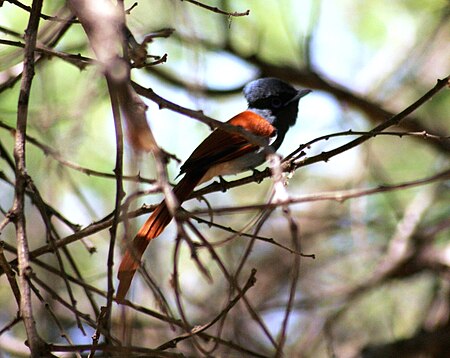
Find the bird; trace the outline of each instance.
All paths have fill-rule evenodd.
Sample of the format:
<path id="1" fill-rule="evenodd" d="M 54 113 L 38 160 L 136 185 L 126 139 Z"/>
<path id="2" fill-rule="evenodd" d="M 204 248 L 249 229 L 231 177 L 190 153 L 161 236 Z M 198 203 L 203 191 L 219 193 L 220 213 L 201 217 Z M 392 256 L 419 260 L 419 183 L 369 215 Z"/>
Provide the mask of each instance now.
<path id="1" fill-rule="evenodd" d="M 277 78 L 269 77 L 253 80 L 244 86 L 243 93 L 249 107 L 226 122 L 230 125 L 239 127 L 260 139 L 266 144 L 265 148 L 248 140 L 245 136 L 235 132 L 230 132 L 220 128 L 215 130 L 205 139 L 198 146 L 180 168 L 180 175 L 184 175 L 177 185 L 172 189 L 178 205 L 182 204 L 189 196 L 197 186 L 217 176 L 230 175 L 254 169 L 265 162 L 268 149 L 274 152 L 280 147 L 289 129 L 296 123 L 300 99 L 310 93 L 311 89 L 302 89 L 298 90 L 289 84 Z M 134 275 L 140 264 L 140 260 L 150 241 L 159 236 L 170 222 L 172 217 L 164 199 L 155 209 L 140 229 L 131 243 L 126 250 L 119 267 L 118 274 L 119 284 L 116 295 L 117 302 L 123 302 L 131 284 Z"/>

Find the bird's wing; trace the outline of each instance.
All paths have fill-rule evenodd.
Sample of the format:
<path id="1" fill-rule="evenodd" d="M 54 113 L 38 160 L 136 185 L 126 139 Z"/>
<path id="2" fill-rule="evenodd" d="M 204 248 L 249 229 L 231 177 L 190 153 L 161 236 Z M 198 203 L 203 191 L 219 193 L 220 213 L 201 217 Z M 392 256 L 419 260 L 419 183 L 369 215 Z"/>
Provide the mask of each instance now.
<path id="1" fill-rule="evenodd" d="M 217 129 L 206 138 L 193 152 L 180 169 L 180 174 L 193 170 L 209 168 L 217 164 L 223 163 L 232 160 L 259 149 L 259 146 L 249 142 L 244 136 L 235 133 L 231 133 L 224 130 Z M 262 137 L 269 138 L 276 134 L 276 128 L 269 123 L 266 119 L 252 111 L 247 110 L 230 119 L 227 123 L 232 125 L 241 127 L 254 135 Z"/>

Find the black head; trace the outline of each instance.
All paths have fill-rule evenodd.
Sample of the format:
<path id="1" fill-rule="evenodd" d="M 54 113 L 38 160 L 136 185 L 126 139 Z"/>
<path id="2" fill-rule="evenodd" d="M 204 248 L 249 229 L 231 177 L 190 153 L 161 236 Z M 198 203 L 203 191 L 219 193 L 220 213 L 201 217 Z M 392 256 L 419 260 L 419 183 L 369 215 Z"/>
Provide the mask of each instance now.
<path id="1" fill-rule="evenodd" d="M 262 116 L 276 127 L 281 141 L 289 128 L 295 124 L 297 117 L 299 100 L 312 91 L 308 89 L 298 90 L 289 84 L 277 78 L 263 78 L 251 82 L 246 85 L 243 90 L 245 98 L 247 99 L 250 110 L 254 111 Z"/>

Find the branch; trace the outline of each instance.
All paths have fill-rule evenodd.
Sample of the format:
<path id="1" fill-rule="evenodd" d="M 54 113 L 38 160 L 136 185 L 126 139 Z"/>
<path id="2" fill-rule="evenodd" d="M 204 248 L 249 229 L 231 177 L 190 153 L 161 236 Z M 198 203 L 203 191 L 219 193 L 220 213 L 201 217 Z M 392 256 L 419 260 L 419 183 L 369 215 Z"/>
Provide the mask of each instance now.
<path id="1" fill-rule="evenodd" d="M 350 90 L 323 77 L 319 73 L 307 70 L 300 70 L 296 68 L 288 66 L 278 66 L 267 63 L 256 57 L 246 58 L 251 63 L 261 69 L 261 75 L 278 77 L 287 81 L 301 84 L 307 88 L 323 90 L 335 96 L 337 100 L 345 102 L 364 112 L 370 118 L 375 122 L 394 116 L 394 114 L 384 109 L 378 104 L 370 101 L 360 96 L 355 94 Z M 416 132 L 426 131 L 428 134 L 434 131 L 425 127 L 422 120 L 415 118 L 411 118 L 406 122 L 402 123 L 402 127 L 407 131 Z M 430 141 L 436 149 L 446 153 L 450 152 L 450 142 Z M 449 76 L 442 80 L 438 81 L 436 94 L 441 89 L 447 85 L 440 81 L 449 81 Z M 437 129 L 433 132 L 440 133 L 445 133 L 444 129 Z"/>
<path id="2" fill-rule="evenodd" d="M 214 208 L 214 213 L 227 213 L 239 211 L 257 210 L 265 208 L 275 208 L 280 206 L 327 200 L 332 200 L 340 202 L 343 202 L 349 199 L 371 195 L 414 187 L 432 183 L 436 181 L 444 181 L 450 179 L 450 169 L 448 169 L 432 176 L 407 182 L 390 185 L 382 185 L 374 188 L 366 189 L 354 189 L 332 192 L 326 192 L 300 196 L 279 201 L 275 203 L 258 204 L 237 206 L 221 207 Z M 190 215 L 196 215 L 207 214 L 211 211 L 203 209 L 190 211 Z M 241 182 L 239 180 L 234 182 Z"/>
<path id="3" fill-rule="evenodd" d="M 28 25 L 25 34 L 24 65 L 22 80 L 18 102 L 17 119 L 14 151 L 14 155 L 16 170 L 15 197 L 11 213 L 16 229 L 17 252 L 19 271 L 19 284 L 21 292 L 20 309 L 21 314 L 24 323 L 29 345 L 31 357 L 40 357 L 45 347 L 44 343 L 38 335 L 34 319 L 29 278 L 32 273 L 30 262 L 28 240 L 26 234 L 25 211 L 25 191 L 28 179 L 25 160 L 26 133 L 28 114 L 28 109 L 31 87 L 34 74 L 34 52 L 36 44 L 40 13 L 42 6 L 42 0 L 34 0 L 32 4 Z"/>
<path id="4" fill-rule="evenodd" d="M 80 21 L 89 39 L 90 44 L 95 54 L 103 72 L 107 80 L 117 93 L 121 109 L 126 120 L 129 139 L 130 143 L 136 151 L 157 151 L 154 139 L 146 119 L 146 106 L 130 85 L 130 66 L 122 57 L 120 49 L 124 47 L 124 35 L 122 30 L 125 26 L 123 11 L 106 0 L 98 0 L 94 2 L 87 0 L 69 0 L 70 8 Z"/>
<path id="5" fill-rule="evenodd" d="M 420 331 L 410 337 L 393 341 L 387 343 L 374 345 L 369 345 L 363 348 L 360 357 L 365 358 L 390 357 L 402 358 L 419 357 L 434 357 L 445 356 L 445 352 L 450 352 L 450 332 L 446 326 L 429 332 L 425 331 Z"/>
<path id="6" fill-rule="evenodd" d="M 321 136 L 299 146 L 298 148 L 283 159 L 283 162 L 287 163 L 293 160 L 293 158 L 298 158 L 304 155 L 303 151 L 311 146 L 311 145 L 320 141 L 327 141 L 331 138 L 345 136 L 353 136 L 358 135 L 365 136 L 373 138 L 379 136 L 396 136 L 400 138 L 406 136 L 426 138 L 432 138 L 441 141 L 448 141 L 450 138 L 449 136 L 445 137 L 430 134 L 424 131 L 422 132 L 411 132 L 389 131 L 380 132 L 364 131 L 354 131 L 350 129 L 349 131 L 338 132 Z"/>
<path id="7" fill-rule="evenodd" d="M 211 327 L 229 312 L 239 301 L 251 287 L 255 284 L 256 280 L 255 276 L 257 270 L 253 269 L 250 276 L 242 289 L 227 305 L 215 318 L 208 323 L 201 326 L 194 327 L 191 331 L 187 333 L 172 339 L 169 341 L 159 346 L 157 349 L 162 350 L 173 348 L 175 348 L 179 342 L 198 334 L 199 334 Z"/>
<path id="8" fill-rule="evenodd" d="M 6 259 L 3 252 L 4 242 L 0 240 L 0 266 L 4 273 L 5 271 L 10 286 L 16 300 L 17 304 L 20 310 L 20 308 L 21 296 L 19 287 L 15 278 L 15 274 L 10 265 Z"/>
<path id="9" fill-rule="evenodd" d="M 64 166 L 80 172 L 89 176 L 95 176 L 107 178 L 111 179 L 115 179 L 115 174 L 111 173 L 103 172 L 81 166 L 69 160 L 65 159 L 61 153 L 57 150 L 41 142 L 35 138 L 26 134 L 26 140 L 27 142 L 34 145 L 42 151 L 44 155 L 48 155 L 58 162 Z M 139 173 L 136 175 L 124 175 L 122 179 L 129 181 L 141 182 L 143 183 L 154 184 L 156 180 L 142 177 Z M 12 127 L 0 120 L 0 127 L 10 131 L 14 135 L 16 132 L 15 128 Z M 1 150 L 2 147 L 0 145 L 0 157 L 4 151 L 6 154 L 6 150 Z"/>
<path id="10" fill-rule="evenodd" d="M 107 302 L 104 321 L 99 318 L 99 322 L 104 324 L 104 328 L 109 331 L 111 327 L 110 326 L 114 289 L 113 277 L 114 263 L 114 251 L 117 234 L 117 228 L 119 223 L 120 209 L 122 200 L 125 195 L 123 187 L 123 136 L 119 100 L 120 96 L 114 83 L 107 77 L 107 81 L 111 104 L 114 121 L 116 148 L 116 159 L 114 171 L 116 178 L 116 189 L 113 220 L 111 228 L 109 229 L 111 238 L 109 245 L 107 265 Z"/>
<path id="11" fill-rule="evenodd" d="M 168 109 L 180 114 L 197 120 L 207 125 L 212 129 L 218 128 L 231 133 L 235 133 L 241 135 L 252 143 L 265 148 L 266 144 L 265 141 L 259 137 L 252 134 L 242 128 L 225 123 L 219 121 L 205 115 L 200 111 L 193 110 L 179 105 L 168 100 L 158 95 L 151 88 L 145 88 L 134 82 L 131 84 L 138 94 L 147 98 L 156 103 L 159 107 L 159 109 Z"/>
<path id="12" fill-rule="evenodd" d="M 75 22 L 77 21 L 73 20 L 62 19 L 56 16 L 51 16 L 40 13 L 39 17 L 45 20 L 53 21 L 58 22 L 66 22 L 77 23 Z M 32 15 L 33 11 L 34 11 L 32 7 L 23 4 L 19 1 L 15 0 L 5 0 L 8 2 L 20 8 L 21 9 L 26 11 L 30 13 L 30 17 Z"/>
<path id="13" fill-rule="evenodd" d="M 279 358 L 283 357 L 283 350 L 286 343 L 288 325 L 290 316 L 292 312 L 297 286 L 300 276 L 300 255 L 294 255 L 291 273 L 292 277 L 292 281 L 290 286 L 288 299 L 286 305 L 283 321 L 281 325 L 281 330 L 279 334 L 278 345 L 276 351 L 275 357 Z M 271 168 L 273 181 L 274 181 L 273 188 L 274 194 L 272 200 L 276 203 L 289 200 L 289 195 L 287 192 L 285 184 L 285 178 L 283 174 L 280 157 L 276 155 L 272 155 L 269 159 L 269 164 Z M 290 233 L 293 249 L 298 252 L 301 252 L 300 229 L 299 223 L 292 214 L 288 205 L 284 205 L 282 208 L 284 215 L 289 224 Z"/>
<path id="14" fill-rule="evenodd" d="M 412 113 L 444 88 L 449 86 L 450 76 L 447 76 L 446 78 L 438 80 L 435 86 L 415 102 L 398 114 L 392 117 L 375 127 L 366 135 L 364 135 L 348 143 L 333 150 L 305 159 L 301 164 L 293 166 L 293 170 L 303 166 L 322 161 L 328 161 L 331 157 L 344 152 L 361 144 L 390 126 L 397 125 L 410 114 Z M 444 141 L 445 145 L 450 147 L 450 141 Z"/>
<path id="15" fill-rule="evenodd" d="M 246 10 L 245 12 L 233 12 L 233 13 L 222 10 L 217 7 L 214 7 L 207 5 L 195 0 L 179 0 L 181 1 L 185 1 L 193 4 L 213 12 L 231 17 L 238 17 L 247 16 L 250 14 L 250 10 Z"/>
<path id="16" fill-rule="evenodd" d="M 71 20 L 75 19 L 72 15 L 70 18 L 59 23 L 56 29 L 52 31 L 47 31 L 49 32 L 44 41 L 43 41 L 47 47 L 51 48 L 57 45 L 61 39 L 69 29 L 73 25 Z M 2 74 L 5 78 L 1 84 L 0 82 L 0 94 L 6 90 L 11 88 L 21 79 L 22 75 L 21 70 L 18 74 L 15 70 L 12 74 L 10 73 L 11 69 L 6 69 Z M 40 55 L 35 58 L 35 66 L 43 62 L 41 61 L 47 57 Z M 37 45 L 35 49 L 36 52 Z"/>
<path id="17" fill-rule="evenodd" d="M 184 35 L 178 33 L 173 36 L 183 42 L 199 44 L 212 52 L 225 51 L 257 67 L 260 71 L 259 76 L 277 77 L 288 82 L 298 84 L 308 88 L 322 90 L 331 94 L 338 100 L 346 103 L 366 114 L 372 122 L 377 123 L 394 115 L 393 113 L 385 109 L 378 103 L 371 101 L 364 97 L 355 93 L 349 89 L 341 85 L 336 83 L 310 68 L 306 69 L 302 69 L 284 64 L 278 65 L 272 64 L 257 56 L 245 56 L 236 48 L 229 44 L 221 46 L 207 39 L 192 39 Z M 428 128 L 420 118 L 414 117 L 410 117 L 407 122 L 403 122 L 401 125 L 406 131 L 415 132 L 439 133 L 446 138 L 445 129 L 433 125 L 434 129 Z M 182 76 L 173 75 L 165 71 L 152 69 L 152 73 L 174 85 L 185 88 L 192 88 L 191 84 L 188 85 L 181 80 Z M 230 93 L 238 93 L 242 90 L 243 86 L 227 90 L 219 90 L 212 88 L 199 88 L 199 91 L 208 95 L 226 95 Z M 445 153 L 450 152 L 450 142 L 444 142 L 432 139 L 429 142 L 434 148 Z"/>

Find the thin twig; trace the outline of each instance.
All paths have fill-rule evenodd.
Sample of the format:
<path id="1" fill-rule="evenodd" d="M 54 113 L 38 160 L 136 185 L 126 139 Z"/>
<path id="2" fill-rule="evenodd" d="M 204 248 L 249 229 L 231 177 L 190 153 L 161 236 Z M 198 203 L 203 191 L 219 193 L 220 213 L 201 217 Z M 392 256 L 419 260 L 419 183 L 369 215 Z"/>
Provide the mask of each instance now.
<path id="1" fill-rule="evenodd" d="M 450 76 L 447 76 L 446 78 L 438 80 L 435 86 L 416 101 L 401 112 L 378 125 L 371 130 L 368 135 L 363 135 L 346 144 L 334 149 L 306 159 L 298 164 L 294 164 L 291 169 L 294 170 L 300 167 L 322 161 L 327 161 L 334 156 L 340 154 L 361 144 L 381 132 L 385 129 L 398 124 L 409 115 L 419 108 L 436 94 L 444 88 L 449 86 Z"/>
<path id="2" fill-rule="evenodd" d="M 107 316 L 107 308 L 103 306 L 101 309 L 100 313 L 97 318 L 97 326 L 95 331 L 93 335 L 92 336 L 92 348 L 90 353 L 89 354 L 88 358 L 90 358 L 94 357 L 96 351 L 98 346 L 99 346 L 99 341 L 101 337 L 101 328 L 106 326 L 108 325 L 104 322 Z"/>
<path id="3" fill-rule="evenodd" d="M 218 242 L 211 243 L 213 247 L 225 245 L 224 244 L 239 237 L 253 238 L 259 241 L 266 242 L 287 251 L 292 254 L 300 255 L 306 257 L 310 257 L 314 258 L 314 255 L 306 255 L 300 252 L 296 252 L 296 251 L 276 241 L 275 239 L 256 235 L 257 234 L 250 234 L 246 233 L 241 230 L 237 231 L 230 227 L 225 226 L 202 218 L 198 216 L 188 215 L 196 221 L 205 224 L 209 227 L 214 227 L 233 234 L 232 236 Z M 196 244 L 197 247 L 201 247 L 204 245 Z"/>
<path id="4" fill-rule="evenodd" d="M 96 322 L 92 319 L 90 315 L 82 312 L 75 308 L 69 303 L 65 300 L 51 287 L 42 280 L 36 275 L 33 275 L 31 279 L 38 285 L 43 289 L 49 293 L 54 300 L 70 311 L 77 315 L 87 323 L 90 327 L 97 328 Z M 101 333 L 113 343 L 118 344 L 119 340 L 102 327 L 100 327 Z"/>
<path id="5" fill-rule="evenodd" d="M 171 348 L 175 348 L 177 344 L 181 341 L 203 332 L 207 329 L 211 327 L 230 311 L 238 302 L 249 289 L 255 284 L 256 280 L 255 276 L 257 270 L 253 269 L 248 279 L 241 292 L 228 302 L 227 306 L 212 320 L 208 323 L 194 328 L 189 332 L 185 334 L 172 339 L 169 341 L 159 346 L 158 345 L 158 349 L 163 350 Z"/>
<path id="6" fill-rule="evenodd" d="M 306 154 L 301 152 L 311 146 L 311 145 L 320 141 L 327 141 L 332 138 L 336 137 L 357 135 L 370 137 L 373 138 L 379 136 L 396 136 L 400 138 L 407 136 L 426 138 L 431 138 L 442 141 L 449 140 L 450 137 L 446 137 L 434 135 L 428 133 L 423 131 L 421 132 L 415 132 L 393 131 L 374 132 L 370 131 L 358 131 L 348 130 L 346 131 L 338 132 L 321 136 L 299 146 L 298 148 L 283 159 L 284 163 L 295 161 L 300 157 Z"/>
<path id="7" fill-rule="evenodd" d="M 58 151 L 51 147 L 41 142 L 32 136 L 26 135 L 27 142 L 34 145 L 38 148 L 42 150 L 45 155 L 49 155 L 53 158 L 58 162 L 64 166 L 75 170 L 85 174 L 89 176 L 95 176 L 102 177 L 110 179 L 115 179 L 115 173 L 108 173 L 99 171 L 81 166 L 66 159 Z M 123 178 L 125 180 L 146 183 L 150 184 L 154 184 L 156 180 L 142 177 L 139 173 L 136 175 L 124 175 Z M 9 130 L 13 134 L 15 134 L 15 129 L 7 124 L 0 120 L 0 127 Z"/>
<path id="8" fill-rule="evenodd" d="M 228 280 L 230 286 L 234 288 L 239 292 L 242 290 L 234 278 L 229 272 L 218 254 L 211 244 L 205 239 L 194 225 L 187 220 L 187 223 L 191 229 L 200 239 L 207 248 L 211 255 L 213 259 L 217 264 L 227 280 Z M 246 307 L 252 318 L 259 326 L 274 347 L 278 346 L 277 345 L 272 335 L 267 327 L 261 318 L 253 307 L 250 303 L 245 294 L 242 299 Z"/>
<path id="9" fill-rule="evenodd" d="M 67 279 L 64 264 L 59 250 L 55 243 L 56 243 L 55 237 L 51 234 L 53 232 L 57 233 L 52 224 L 49 216 L 46 210 L 45 204 L 38 190 L 31 179 L 29 177 L 28 185 L 35 199 L 35 203 L 40 213 L 46 229 L 46 240 L 52 247 L 52 252 L 56 257 L 61 274 L 61 276 L 65 284 L 70 300 L 76 313 L 76 308 L 77 302 L 69 282 Z M 75 317 L 78 327 L 83 334 L 85 334 L 84 329 L 78 316 L 76 315 Z"/>
<path id="10" fill-rule="evenodd" d="M 107 264 L 107 273 L 108 291 L 106 311 L 104 322 L 105 324 L 105 329 L 109 330 L 111 315 L 114 290 L 113 282 L 114 266 L 114 251 L 117 234 L 117 228 L 119 223 L 120 209 L 122 200 L 125 194 L 123 188 L 123 183 L 122 179 L 123 173 L 123 136 L 121 119 L 118 96 L 117 89 L 108 77 L 107 79 L 108 87 L 110 96 L 114 122 L 116 145 L 116 162 L 114 170 L 116 181 L 115 207 L 112 224 L 110 230 L 110 239 Z"/>
<path id="11" fill-rule="evenodd" d="M 4 243 L 3 241 L 0 241 L 0 266 L 4 272 L 5 272 L 10 286 L 15 298 L 17 303 L 18 309 L 20 309 L 21 296 L 19 287 L 15 278 L 15 274 L 7 260 L 5 256 L 3 251 Z"/>
<path id="12" fill-rule="evenodd" d="M 241 135 L 252 143 L 265 148 L 266 144 L 262 138 L 252 134 L 240 127 L 221 122 L 205 115 L 200 111 L 193 110 L 179 105 L 164 98 L 155 93 L 152 89 L 144 87 L 132 81 L 132 85 L 138 94 L 147 98 L 156 103 L 160 109 L 167 109 L 183 115 L 197 120 L 208 125 L 212 129 L 219 128 L 230 133 L 233 133 Z"/>
<path id="13" fill-rule="evenodd" d="M 233 13 L 222 10 L 220 8 L 207 5 L 195 0 L 179 0 L 181 1 L 185 1 L 193 4 L 213 12 L 231 17 L 238 17 L 247 16 L 250 14 L 250 10 L 246 10 L 245 12 L 233 12 Z"/>
<path id="14" fill-rule="evenodd" d="M 59 330 L 60 336 L 64 338 L 68 343 L 69 344 L 73 345 L 74 344 L 72 340 L 69 335 L 64 328 L 60 318 L 58 318 L 58 316 L 50 305 L 46 302 L 45 301 L 44 297 L 40 294 L 39 290 L 30 282 L 30 286 L 33 291 L 34 295 L 40 300 L 42 304 L 49 313 Z M 82 357 L 78 354 L 77 353 L 77 358 L 81 358 Z M 74 315 L 78 317 L 77 313 Z M 83 334 L 85 334 L 84 332 L 83 330 Z"/>
<path id="15" fill-rule="evenodd" d="M 38 16 L 44 20 L 46 20 L 58 22 L 66 22 L 75 23 L 78 21 L 73 20 L 61 19 L 57 17 L 53 16 L 51 16 L 40 13 Z M 33 10 L 33 8 L 24 4 L 23 5 L 20 1 L 14 0 L 5 0 L 7 1 L 13 5 L 14 5 L 25 11 L 29 12 L 31 17 Z"/>

